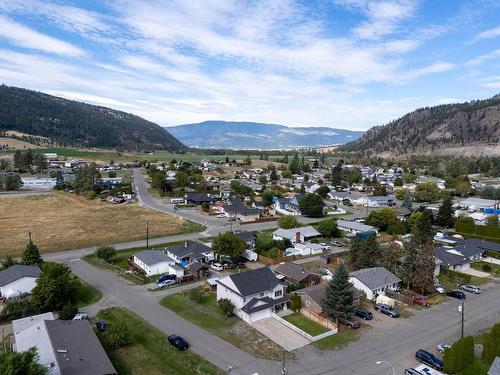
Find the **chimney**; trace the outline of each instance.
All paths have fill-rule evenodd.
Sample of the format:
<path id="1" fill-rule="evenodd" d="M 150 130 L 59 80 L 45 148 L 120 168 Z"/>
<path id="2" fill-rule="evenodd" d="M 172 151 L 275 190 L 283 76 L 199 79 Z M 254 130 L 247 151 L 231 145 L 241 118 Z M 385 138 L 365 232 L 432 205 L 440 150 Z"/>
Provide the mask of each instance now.
<path id="1" fill-rule="evenodd" d="M 301 242 L 300 237 L 300 232 L 296 232 L 295 238 L 295 242 L 298 243 L 300 243 Z"/>

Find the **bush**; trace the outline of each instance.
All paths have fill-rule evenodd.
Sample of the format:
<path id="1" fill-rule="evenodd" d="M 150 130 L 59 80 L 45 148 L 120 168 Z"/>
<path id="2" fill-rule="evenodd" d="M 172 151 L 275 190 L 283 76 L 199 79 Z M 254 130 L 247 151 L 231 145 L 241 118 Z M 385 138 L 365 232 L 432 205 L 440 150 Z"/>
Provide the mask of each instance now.
<path id="1" fill-rule="evenodd" d="M 297 219 L 293 216 L 285 215 L 286 216 L 281 216 L 278 220 L 278 226 L 283 229 L 290 229 L 299 227 L 299 224 Z"/>
<path id="2" fill-rule="evenodd" d="M 300 296 L 295 293 L 291 296 L 291 308 L 294 312 L 298 312 L 301 309 L 302 303 Z"/>
<path id="3" fill-rule="evenodd" d="M 68 304 L 63 306 L 59 313 L 59 319 L 62 320 L 72 320 L 77 313 L 78 313 L 78 308 L 74 305 L 72 304 Z"/>
<path id="4" fill-rule="evenodd" d="M 203 212 L 208 212 L 210 207 L 209 204 L 210 203 L 204 202 L 203 202 L 201 206 Z"/>
<path id="5" fill-rule="evenodd" d="M 195 302 L 198 303 L 200 303 L 203 297 L 203 292 L 201 288 L 197 287 L 190 290 L 189 295 L 190 299 Z"/>
<path id="6" fill-rule="evenodd" d="M 225 316 L 229 317 L 233 316 L 234 305 L 230 300 L 226 298 L 222 298 L 217 301 L 218 305 L 218 306 L 221 311 Z"/>
<path id="7" fill-rule="evenodd" d="M 88 200 L 92 200 L 94 199 L 96 195 L 94 191 L 88 191 L 86 196 Z"/>
<path id="8" fill-rule="evenodd" d="M 102 259 L 108 261 L 110 261 L 117 253 L 115 248 L 110 246 L 104 246 L 98 248 L 95 253 L 97 258 Z"/>
<path id="9" fill-rule="evenodd" d="M 489 273 L 492 271 L 492 267 L 488 264 L 486 264 L 486 263 L 481 266 L 482 271 Z"/>
<path id="10" fill-rule="evenodd" d="M 116 323 L 111 325 L 107 331 L 104 336 L 104 340 L 107 345 L 113 349 L 118 349 L 128 345 L 132 342 L 130 333 L 127 327 L 122 323 Z"/>
<path id="11" fill-rule="evenodd" d="M 453 344 L 451 348 L 445 350 L 444 357 L 444 368 L 447 373 L 456 373 L 460 371 L 471 364 L 474 360 L 474 340 L 472 336 L 467 336 L 457 341 Z"/>

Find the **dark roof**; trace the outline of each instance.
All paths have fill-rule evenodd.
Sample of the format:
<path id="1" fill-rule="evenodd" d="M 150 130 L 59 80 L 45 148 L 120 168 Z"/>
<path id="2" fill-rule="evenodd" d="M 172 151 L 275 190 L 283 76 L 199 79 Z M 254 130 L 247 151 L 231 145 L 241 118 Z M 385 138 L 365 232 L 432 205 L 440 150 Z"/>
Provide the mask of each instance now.
<path id="1" fill-rule="evenodd" d="M 281 264 L 275 269 L 275 273 L 281 274 L 287 278 L 294 281 L 300 282 L 305 279 L 310 275 L 319 276 L 296 264 L 289 262 Z"/>
<path id="2" fill-rule="evenodd" d="M 374 267 L 370 268 L 367 268 L 352 272 L 349 275 L 356 278 L 369 288 L 372 290 L 384 287 L 388 285 L 399 283 L 402 280 L 396 276 L 389 271 L 382 267 Z"/>
<path id="3" fill-rule="evenodd" d="M 261 268 L 249 271 L 230 275 L 229 277 L 243 297 L 272 289 L 281 283 L 279 280 L 271 270 L 267 267 Z"/>
<path id="4" fill-rule="evenodd" d="M 206 245 L 196 241 L 186 241 L 185 243 L 170 248 L 167 250 L 178 257 L 183 258 L 188 256 L 197 257 L 203 253 L 212 251 L 212 249 Z"/>
<path id="5" fill-rule="evenodd" d="M 41 273 L 41 269 L 37 266 L 29 266 L 16 264 L 6 269 L 7 270 L 0 271 L 0 287 L 8 284 L 21 278 L 26 277 L 30 277 L 37 278 Z"/>
<path id="6" fill-rule="evenodd" d="M 255 241 L 256 237 L 256 235 L 252 232 L 238 232 L 240 233 L 235 233 L 235 236 L 247 242 L 251 242 Z"/>
<path id="7" fill-rule="evenodd" d="M 145 250 L 133 255 L 147 265 L 150 266 L 162 262 L 173 262 L 175 261 L 163 252 L 164 251 L 158 250 Z"/>
<path id="8" fill-rule="evenodd" d="M 188 193 L 186 193 L 185 198 L 188 201 L 192 201 L 198 203 L 209 202 L 213 202 L 214 198 L 210 196 L 206 193 L 192 192 Z"/>
<path id="9" fill-rule="evenodd" d="M 244 312 L 249 314 L 267 309 L 272 307 L 277 304 L 285 302 L 289 300 L 289 295 L 286 295 L 281 298 L 277 299 L 273 299 L 269 297 L 257 298 L 253 298 L 245 305 L 240 309 Z"/>
<path id="10" fill-rule="evenodd" d="M 192 272 L 197 272 L 203 269 L 208 269 L 208 266 L 205 264 L 197 262 L 194 262 L 190 264 L 189 267 Z"/>
<path id="11" fill-rule="evenodd" d="M 489 241 L 478 239 L 468 239 L 464 241 L 466 242 L 465 243 L 469 245 L 475 246 L 482 249 L 500 252 L 500 244 Z"/>
<path id="12" fill-rule="evenodd" d="M 259 213 L 259 209 L 255 208 L 250 208 L 240 201 L 241 200 L 231 198 L 230 200 L 229 198 L 229 204 L 223 205 L 223 209 L 227 212 L 232 213 L 243 215 L 255 215 Z"/>
<path id="13" fill-rule="evenodd" d="M 59 320 L 47 320 L 45 322 L 47 333 L 51 342 L 54 353 L 62 375 L 108 375 L 117 373 L 97 337 L 93 331 L 90 324 L 87 320 L 73 320 L 69 321 Z"/>
<path id="14" fill-rule="evenodd" d="M 298 290 L 294 293 L 307 295 L 310 298 L 320 306 L 321 306 L 321 301 L 325 294 L 328 283 L 321 283 L 323 284 L 318 284 L 310 287 Z M 363 294 L 353 286 L 349 289 L 353 292 L 353 297 L 354 299 L 358 298 Z"/>
<path id="15" fill-rule="evenodd" d="M 465 256 L 449 251 L 455 249 L 447 247 L 439 247 L 434 249 L 434 254 L 436 258 L 442 261 L 445 266 L 450 267 L 448 266 L 462 265 L 468 263 L 469 261 Z"/>

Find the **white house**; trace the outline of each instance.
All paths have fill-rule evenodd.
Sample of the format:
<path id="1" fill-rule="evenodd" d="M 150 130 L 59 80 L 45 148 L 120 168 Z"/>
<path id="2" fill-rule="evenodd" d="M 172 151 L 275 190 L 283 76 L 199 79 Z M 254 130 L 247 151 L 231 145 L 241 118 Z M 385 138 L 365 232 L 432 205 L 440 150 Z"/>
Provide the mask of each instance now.
<path id="1" fill-rule="evenodd" d="M 389 271 L 382 267 L 374 267 L 372 268 L 367 268 L 352 272 L 349 275 L 349 280 L 355 288 L 365 293 L 368 300 L 371 300 L 388 289 L 391 290 L 396 290 L 401 279 L 400 279 Z"/>
<path id="2" fill-rule="evenodd" d="M 229 299 L 234 305 L 234 314 L 249 324 L 270 317 L 275 313 L 283 309 L 287 309 L 288 296 L 285 295 L 284 287 L 272 271 L 268 267 L 265 267 L 254 270 L 230 275 L 217 280 L 217 300 L 224 298 Z"/>
<path id="3" fill-rule="evenodd" d="M 178 245 L 167 249 L 166 251 L 168 256 L 175 260 L 178 263 L 184 262 L 191 263 L 193 262 L 206 263 L 214 259 L 214 253 L 212 249 L 206 245 L 200 242 L 194 241 L 185 241 L 184 244 Z"/>
<path id="4" fill-rule="evenodd" d="M 293 244 L 299 243 L 321 236 L 321 235 L 314 227 L 310 226 L 303 227 L 286 229 L 279 228 L 273 232 L 273 240 L 289 240 Z"/>
<path id="5" fill-rule="evenodd" d="M 24 187 L 30 188 L 34 188 L 51 189 L 56 186 L 57 182 L 57 178 L 49 178 L 29 177 L 22 177 L 21 179 Z"/>
<path id="6" fill-rule="evenodd" d="M 31 293 L 32 289 L 36 286 L 37 279 L 41 273 L 40 267 L 34 266 L 28 266 L 16 264 L 0 272 L 0 293 L 2 297 L 6 298 L 18 296 L 28 293 Z"/>
<path id="7" fill-rule="evenodd" d="M 321 254 L 324 252 L 324 248 L 321 245 L 312 243 L 305 244 L 301 243 L 294 244 L 294 248 L 298 251 L 298 255 L 306 256 L 309 255 Z"/>
<path id="8" fill-rule="evenodd" d="M 171 266 L 176 264 L 175 260 L 170 257 L 160 250 L 145 250 L 133 255 L 133 261 L 135 265 L 145 272 L 146 275 L 148 276 L 166 273 L 171 273 L 170 270 Z"/>
<path id="9" fill-rule="evenodd" d="M 371 231 L 375 232 L 378 236 L 378 229 L 375 227 L 361 223 L 356 222 L 352 221 L 341 220 L 337 220 L 337 227 L 341 230 L 345 232 L 349 233 L 353 235 L 364 232 Z"/>

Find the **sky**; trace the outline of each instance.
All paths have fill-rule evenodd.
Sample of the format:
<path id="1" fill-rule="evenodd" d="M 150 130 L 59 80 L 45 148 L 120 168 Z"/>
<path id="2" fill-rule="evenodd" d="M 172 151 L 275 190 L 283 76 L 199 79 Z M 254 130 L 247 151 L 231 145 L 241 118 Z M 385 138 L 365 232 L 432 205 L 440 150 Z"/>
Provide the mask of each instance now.
<path id="1" fill-rule="evenodd" d="M 265 122 L 293 126 L 322 126 L 359 130 L 386 123 L 417 108 L 490 97 L 500 92 L 500 0 L 303 0 L 237 1 L 229 0 L 149 1 L 125 0 L 106 1 L 0 0 L 0 83 L 37 90 L 67 98 L 105 106 L 133 113 L 164 126 L 213 120 Z"/>

